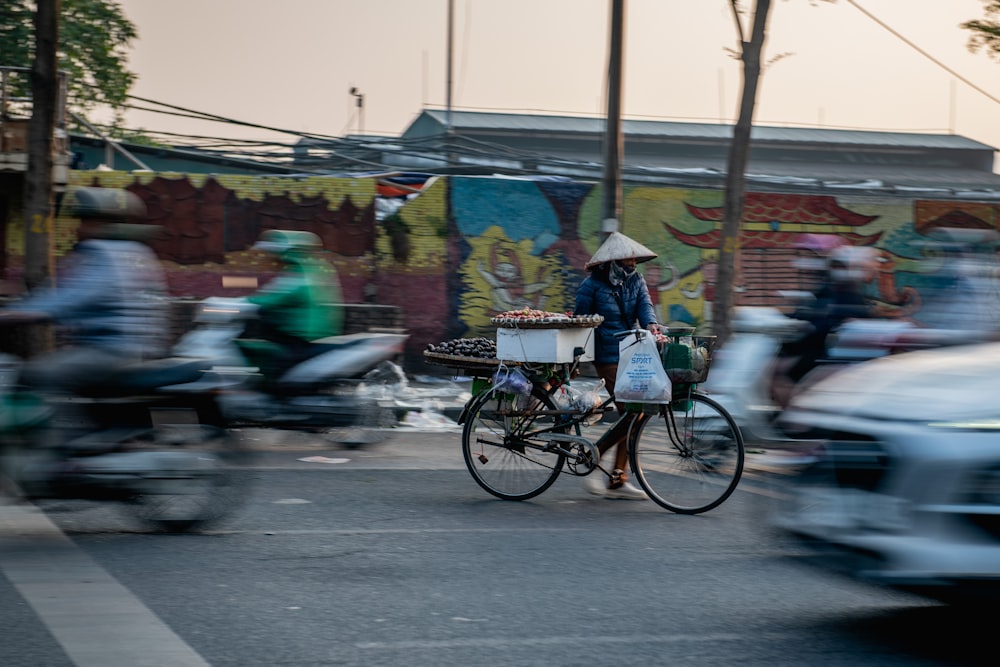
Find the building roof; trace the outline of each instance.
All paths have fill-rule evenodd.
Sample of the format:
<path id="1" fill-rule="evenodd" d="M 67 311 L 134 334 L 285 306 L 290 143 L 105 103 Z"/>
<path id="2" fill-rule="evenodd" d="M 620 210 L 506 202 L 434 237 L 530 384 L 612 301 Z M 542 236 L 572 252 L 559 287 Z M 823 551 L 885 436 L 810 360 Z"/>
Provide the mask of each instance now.
<path id="1" fill-rule="evenodd" d="M 959 150 L 996 150 L 995 148 L 960 135 L 920 133 L 763 126 L 753 126 L 750 140 L 772 143 L 817 144 L 836 144 L 849 146 L 929 148 Z M 451 111 L 451 123 L 453 130 L 460 132 L 479 130 L 590 135 L 602 135 L 607 124 L 605 118 L 457 111 Z M 622 120 L 622 133 L 628 137 L 652 137 L 691 140 L 730 141 L 733 135 L 733 125 L 644 120 Z M 425 109 L 403 134 L 403 139 L 443 135 L 447 126 L 447 111 Z"/>
<path id="2" fill-rule="evenodd" d="M 257 159 L 233 157 L 191 148 L 177 148 L 125 142 L 117 143 L 153 171 L 159 172 L 259 174 L 285 174 L 294 173 L 298 170 L 291 165 Z M 70 149 L 74 156 L 73 169 L 95 169 L 104 164 L 108 150 L 104 139 L 70 132 Z M 111 156 L 113 164 L 104 166 L 112 169 L 130 171 L 141 169 L 139 165 L 112 149 Z"/>
<path id="3" fill-rule="evenodd" d="M 751 149 L 745 174 L 748 187 L 760 190 L 813 190 L 848 189 L 881 194 L 925 192 L 937 196 L 1000 198 L 1000 175 L 993 172 L 995 148 L 960 135 L 754 126 L 751 132 Z M 526 173 L 557 174 L 579 179 L 602 178 L 605 119 L 599 118 L 451 111 L 451 134 L 447 133 L 447 111 L 425 109 L 401 135 L 400 143 L 422 147 L 429 158 L 435 151 L 439 160 L 446 145 L 452 154 L 481 166 L 489 159 L 463 157 L 462 147 L 471 147 L 482 154 L 492 148 L 497 168 L 521 169 Z M 657 183 L 691 187 L 723 188 L 734 126 L 721 124 L 626 120 L 622 124 L 624 147 L 622 178 L 625 183 Z"/>

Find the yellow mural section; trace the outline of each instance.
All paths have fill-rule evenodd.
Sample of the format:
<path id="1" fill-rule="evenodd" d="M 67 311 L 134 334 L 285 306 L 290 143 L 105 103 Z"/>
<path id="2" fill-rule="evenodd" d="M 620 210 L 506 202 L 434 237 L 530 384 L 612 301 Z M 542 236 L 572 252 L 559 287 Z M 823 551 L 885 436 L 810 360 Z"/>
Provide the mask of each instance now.
<path id="1" fill-rule="evenodd" d="M 443 268 L 449 265 L 447 253 L 448 228 L 445 216 L 447 209 L 446 200 L 448 192 L 447 180 L 436 178 L 431 182 L 427 183 L 418 197 L 409 201 L 399 210 L 398 215 L 407 228 L 406 233 L 409 239 L 409 254 L 405 262 L 393 262 L 397 268 L 420 274 L 440 274 Z M 381 229 L 376 242 L 377 253 L 381 258 L 393 258 L 391 240 Z"/>
<path id="2" fill-rule="evenodd" d="M 89 172 L 72 172 L 70 181 L 71 185 L 90 185 L 95 183 L 101 186 L 124 188 L 135 183 L 149 185 L 159 178 L 170 180 L 186 179 L 196 188 L 202 188 L 210 178 L 233 192 L 237 198 L 253 201 L 260 201 L 269 196 L 288 196 L 294 201 L 306 197 L 324 196 L 336 208 L 348 195 L 361 208 L 376 196 L 376 183 L 374 179 L 360 178 L 356 179 L 317 176 L 289 177 L 250 175 L 164 172 Z"/>
<path id="3" fill-rule="evenodd" d="M 555 255 L 539 256 L 531 254 L 533 243 L 530 238 L 517 242 L 510 239 L 499 226 L 490 226 L 481 236 L 466 238 L 473 250 L 459 268 L 460 279 L 466 290 L 460 299 L 459 316 L 462 322 L 478 336 L 493 329 L 489 319 L 502 312 L 526 308 L 559 312 L 571 310 L 574 304 L 567 301 L 573 290 L 568 290 L 561 272 L 561 258 Z"/>
<path id="4" fill-rule="evenodd" d="M 660 322 L 667 325 L 700 326 L 710 322 L 710 308 L 705 297 L 703 267 L 714 266 L 718 256 L 718 251 L 694 248 L 679 241 L 668 230 L 668 225 L 690 234 L 704 233 L 713 229 L 715 224 L 697 219 L 689 215 L 685 203 L 708 207 L 722 205 L 723 193 L 711 191 L 649 187 L 638 187 L 626 190 L 623 201 L 625 233 L 631 234 L 634 229 L 641 235 L 636 238 L 656 251 L 659 257 L 641 265 Z M 694 320 L 678 317 L 677 313 L 688 313 Z"/>
<path id="5" fill-rule="evenodd" d="M 624 189 L 622 204 L 622 218 L 619 222 L 619 231 L 642 243 L 657 253 L 659 257 L 638 266 L 649 288 L 658 319 L 661 323 L 687 326 L 706 323 L 709 315 L 703 289 L 704 277 L 702 271 L 703 264 L 715 264 L 718 252 L 687 246 L 676 239 L 668 230 L 665 222 L 692 235 L 713 230 L 713 223 L 695 219 L 687 211 L 685 203 L 708 207 L 721 206 L 724 193 L 714 191 L 638 186 Z M 588 253 L 593 254 L 600 245 L 600 223 L 603 191 L 595 187 L 582 206 L 580 218 L 580 237 Z M 691 313 L 695 322 L 674 318 L 677 312 Z"/>

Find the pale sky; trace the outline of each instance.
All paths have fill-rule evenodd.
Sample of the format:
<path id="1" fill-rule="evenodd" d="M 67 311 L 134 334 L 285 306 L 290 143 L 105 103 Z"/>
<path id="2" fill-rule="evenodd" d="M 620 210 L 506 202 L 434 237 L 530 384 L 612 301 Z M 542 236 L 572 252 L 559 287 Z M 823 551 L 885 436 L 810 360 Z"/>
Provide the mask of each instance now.
<path id="1" fill-rule="evenodd" d="M 357 133 L 399 135 L 425 106 L 444 107 L 447 97 L 447 0 L 119 0 L 139 34 L 128 63 L 138 76 L 133 95 L 263 125 L 336 136 Z M 966 50 L 968 32 L 957 27 L 961 22 L 983 16 L 983 0 L 773 0 L 765 57 L 790 54 L 767 68 L 759 90 L 755 124 L 945 133 L 955 132 L 1000 149 L 1000 62 Z M 610 0 L 455 0 L 452 99 L 454 109 L 603 116 Z M 728 0 L 626 0 L 624 118 L 733 123 L 737 113 L 741 82 L 740 64 L 726 53 L 737 41 Z M 294 137 L 134 111 L 126 119 L 132 127 L 214 136 L 294 141 Z M 865 15 L 858 5 L 958 75 L 951 74 Z M 354 86 L 364 95 L 363 128 L 350 89 Z"/>

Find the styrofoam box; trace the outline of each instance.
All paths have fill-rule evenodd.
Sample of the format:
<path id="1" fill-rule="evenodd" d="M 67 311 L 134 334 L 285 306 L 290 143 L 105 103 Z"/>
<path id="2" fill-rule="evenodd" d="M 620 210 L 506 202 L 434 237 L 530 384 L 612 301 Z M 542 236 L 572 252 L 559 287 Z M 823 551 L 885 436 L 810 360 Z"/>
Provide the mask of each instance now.
<path id="1" fill-rule="evenodd" d="M 527 362 L 556 363 L 568 363 L 574 360 L 574 348 L 583 347 L 585 352 L 580 361 L 593 361 L 594 349 L 594 328 L 586 327 L 573 328 L 531 329 L 498 328 L 496 336 L 497 358 L 501 360 Z"/>

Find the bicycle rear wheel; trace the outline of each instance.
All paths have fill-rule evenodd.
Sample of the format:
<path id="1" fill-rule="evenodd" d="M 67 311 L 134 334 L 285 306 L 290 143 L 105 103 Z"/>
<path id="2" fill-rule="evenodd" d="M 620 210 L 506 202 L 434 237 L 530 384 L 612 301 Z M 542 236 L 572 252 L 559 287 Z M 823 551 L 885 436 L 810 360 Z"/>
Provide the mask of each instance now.
<path id="1" fill-rule="evenodd" d="M 735 489 L 742 475 L 745 454 L 742 436 L 732 417 L 715 401 L 701 394 L 691 393 L 680 398 L 640 425 L 632 435 L 629 445 L 630 464 L 638 482 L 654 502 L 675 513 L 698 514 L 715 508 L 728 498 Z"/>
<path id="2" fill-rule="evenodd" d="M 522 397 L 497 391 L 486 391 L 475 399 L 466 416 L 462 437 L 462 444 L 464 460 L 474 480 L 484 489 L 493 495 L 506 500 L 525 500 L 536 496 L 550 487 L 560 473 L 565 461 L 565 455 L 551 449 L 545 439 L 531 438 L 530 433 L 535 430 L 552 427 L 557 417 L 536 412 L 556 409 L 553 399 L 537 388 L 530 397 Z M 557 432 L 566 432 L 566 427 Z"/>

